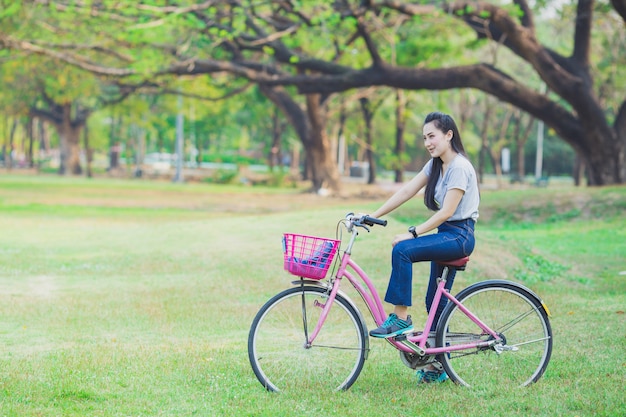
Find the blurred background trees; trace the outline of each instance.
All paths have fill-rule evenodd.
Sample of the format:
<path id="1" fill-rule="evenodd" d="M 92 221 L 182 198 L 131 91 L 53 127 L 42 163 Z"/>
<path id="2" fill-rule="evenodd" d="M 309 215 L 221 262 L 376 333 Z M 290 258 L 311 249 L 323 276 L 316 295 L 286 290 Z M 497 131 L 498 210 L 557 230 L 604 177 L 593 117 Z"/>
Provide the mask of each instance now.
<path id="1" fill-rule="evenodd" d="M 37 166 L 64 174 L 87 174 L 106 170 L 141 176 L 146 162 L 166 162 L 191 167 L 210 167 L 216 172 L 232 166 L 296 171 L 315 191 L 340 189 L 342 176 L 353 175 L 373 184 L 383 172 L 396 182 L 404 180 L 404 170 L 418 171 L 428 157 L 421 147 L 421 123 L 426 113 L 436 109 L 451 113 L 460 125 L 467 148 L 482 177 L 495 175 L 499 183 L 564 174 L 594 186 L 626 182 L 626 110 L 624 106 L 626 46 L 623 0 L 576 0 L 528 2 L 524 0 L 444 3 L 431 1 L 220 1 L 192 2 L 22 1 L 0 0 L 0 138 L 4 166 Z M 542 154 L 537 172 L 538 141 Z M 181 158 L 171 158 L 182 150 Z"/>

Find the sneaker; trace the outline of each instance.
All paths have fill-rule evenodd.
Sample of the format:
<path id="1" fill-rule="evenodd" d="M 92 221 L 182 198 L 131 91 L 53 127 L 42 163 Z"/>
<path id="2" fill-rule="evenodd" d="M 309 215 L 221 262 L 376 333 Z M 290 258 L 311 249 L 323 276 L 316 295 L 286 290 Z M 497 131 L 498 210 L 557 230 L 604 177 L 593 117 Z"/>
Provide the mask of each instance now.
<path id="1" fill-rule="evenodd" d="M 444 382 L 449 379 L 445 371 L 441 370 L 431 370 L 419 369 L 416 374 L 418 384 L 427 383 L 440 383 Z"/>
<path id="2" fill-rule="evenodd" d="M 411 319 L 411 316 L 408 316 L 406 320 L 400 319 L 396 314 L 392 313 L 388 317 L 382 325 L 376 329 L 370 331 L 370 336 L 380 338 L 388 338 L 397 336 L 401 334 L 409 333 L 413 331 L 413 327 Z"/>

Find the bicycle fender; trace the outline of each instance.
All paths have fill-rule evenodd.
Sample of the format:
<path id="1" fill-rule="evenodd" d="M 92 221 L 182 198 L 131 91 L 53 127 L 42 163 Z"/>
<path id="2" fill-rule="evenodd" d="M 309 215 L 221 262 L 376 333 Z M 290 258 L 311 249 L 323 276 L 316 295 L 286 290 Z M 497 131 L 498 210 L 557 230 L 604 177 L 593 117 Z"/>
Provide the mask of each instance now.
<path id="1" fill-rule="evenodd" d="M 341 297 L 347 301 L 349 305 L 353 308 L 357 315 L 360 321 L 360 324 L 364 332 L 365 336 L 365 360 L 367 360 L 369 355 L 369 343 L 368 330 L 363 316 L 360 310 L 357 306 L 347 294 L 340 290 L 338 290 L 337 295 Z M 296 281 L 291 281 L 292 285 L 297 286 L 305 285 L 308 286 L 313 286 L 326 289 L 330 291 L 333 287 L 328 283 L 323 281 L 304 279 Z"/>
<path id="2" fill-rule="evenodd" d="M 460 298 L 464 296 L 467 292 L 475 290 L 487 285 L 496 284 L 506 286 L 514 287 L 518 289 L 527 294 L 530 298 L 534 300 L 537 306 L 542 308 L 549 317 L 551 316 L 550 312 L 547 306 L 539 296 L 534 292 L 525 286 L 516 282 L 504 280 L 485 280 L 471 285 L 465 288 L 457 294 L 456 293 L 456 298 Z"/>

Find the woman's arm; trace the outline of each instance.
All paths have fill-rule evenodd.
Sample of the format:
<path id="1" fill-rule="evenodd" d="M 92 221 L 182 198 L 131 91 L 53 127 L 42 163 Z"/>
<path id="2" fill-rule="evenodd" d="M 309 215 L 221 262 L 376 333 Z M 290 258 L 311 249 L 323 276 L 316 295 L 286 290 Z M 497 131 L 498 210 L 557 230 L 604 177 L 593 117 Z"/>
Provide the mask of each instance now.
<path id="1" fill-rule="evenodd" d="M 444 200 L 443 205 L 440 210 L 436 211 L 430 218 L 421 224 L 415 226 L 415 232 L 419 235 L 426 233 L 438 227 L 454 214 L 464 194 L 463 190 L 455 188 L 447 190 Z M 412 239 L 413 235 L 409 232 L 395 236 L 392 245 L 394 245 L 403 240 Z"/>
<path id="2" fill-rule="evenodd" d="M 384 203 L 381 207 L 371 214 L 372 217 L 379 218 L 389 213 L 397 208 L 413 197 L 426 185 L 428 177 L 422 172 L 420 172 L 410 181 L 406 183 Z"/>

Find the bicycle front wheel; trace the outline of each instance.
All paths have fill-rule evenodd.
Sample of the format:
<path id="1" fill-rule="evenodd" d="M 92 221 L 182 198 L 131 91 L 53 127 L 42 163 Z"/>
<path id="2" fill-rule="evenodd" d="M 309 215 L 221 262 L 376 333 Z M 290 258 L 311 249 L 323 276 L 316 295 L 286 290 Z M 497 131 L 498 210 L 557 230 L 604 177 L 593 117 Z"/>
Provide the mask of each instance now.
<path id="1" fill-rule="evenodd" d="M 482 386 L 525 386 L 537 381 L 543 374 L 550 359 L 553 341 L 552 332 L 545 306 L 537 296 L 523 286 L 511 282 L 501 281 L 485 281 L 469 287 L 460 293 L 456 298 L 474 315 L 498 334 L 504 341 L 490 347 L 461 350 L 443 354 L 439 358 L 450 378 L 461 385 L 477 387 Z M 487 341 L 495 339 L 486 334 L 455 305 L 450 302 L 448 307 L 443 312 L 437 327 L 436 345 L 441 347 L 465 344 L 481 340 Z"/>
<path id="2" fill-rule="evenodd" d="M 347 389 L 354 383 L 362 369 L 366 355 L 367 347 L 366 328 L 361 317 L 349 301 L 337 293 L 322 329 L 311 345 L 308 340 L 317 323 L 323 308 L 328 301 L 328 294 L 325 288 L 310 286 L 288 288 L 271 299 L 260 309 L 253 321 L 249 334 L 248 345 L 249 360 L 256 376 L 263 386 L 270 391 L 284 391 L 334 389 Z"/>

